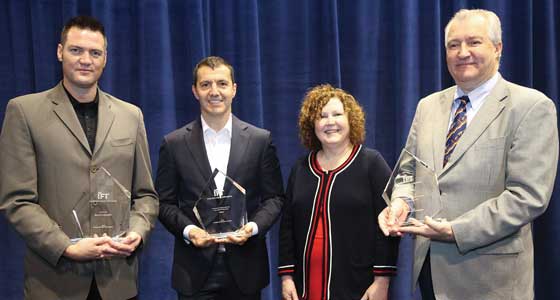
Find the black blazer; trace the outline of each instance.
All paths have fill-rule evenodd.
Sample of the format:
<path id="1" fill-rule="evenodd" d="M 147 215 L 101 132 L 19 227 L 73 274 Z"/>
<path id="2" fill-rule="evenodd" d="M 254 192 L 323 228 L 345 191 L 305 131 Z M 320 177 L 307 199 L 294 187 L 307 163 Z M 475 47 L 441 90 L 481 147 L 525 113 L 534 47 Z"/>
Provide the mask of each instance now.
<path id="1" fill-rule="evenodd" d="M 217 249 L 216 245 L 206 248 L 199 248 L 185 242 L 183 238 L 183 230 L 188 225 L 200 226 L 191 210 L 212 173 L 205 149 L 201 122 L 199 118 L 165 136 L 160 149 L 156 183 L 156 188 L 160 198 L 159 221 L 175 236 L 174 257 L 172 272 L 172 287 L 182 294 L 189 295 L 196 293 L 203 285 L 211 268 Z M 258 226 L 259 234 L 250 238 L 243 246 L 226 244 L 226 261 L 235 281 L 243 293 L 255 293 L 269 284 L 269 269 L 265 235 L 269 229 L 279 216 L 284 200 L 283 184 L 279 162 L 269 132 L 246 123 L 233 116 L 232 121 L 232 139 L 227 174 L 246 189 L 247 210 L 249 221 L 255 222 Z M 226 194 L 231 186 L 226 183 L 224 189 Z"/>

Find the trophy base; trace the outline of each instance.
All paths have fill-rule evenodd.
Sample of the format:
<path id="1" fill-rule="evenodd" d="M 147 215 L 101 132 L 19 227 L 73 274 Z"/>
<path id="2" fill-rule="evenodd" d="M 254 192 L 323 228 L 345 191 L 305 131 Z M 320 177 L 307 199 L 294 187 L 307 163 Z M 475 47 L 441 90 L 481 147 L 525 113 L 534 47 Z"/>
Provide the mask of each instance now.
<path id="1" fill-rule="evenodd" d="M 224 239 L 228 237 L 228 236 L 232 236 L 239 237 L 243 235 L 242 233 L 236 231 L 232 231 L 232 232 L 212 233 L 209 235 L 218 239 Z"/>
<path id="2" fill-rule="evenodd" d="M 125 237 L 123 235 L 120 235 L 116 236 L 111 238 L 111 239 L 116 242 L 122 243 L 124 241 Z M 83 239 L 85 238 L 73 238 L 69 240 L 72 244 L 76 244 L 77 243 Z"/>
<path id="3" fill-rule="evenodd" d="M 399 226 L 402 227 L 419 226 L 424 225 L 424 222 L 419 220 L 416 220 L 416 222 L 408 221 L 409 220 L 405 221 Z M 444 218 L 433 218 L 433 220 L 437 222 L 441 222 L 447 220 Z"/>
<path id="4" fill-rule="evenodd" d="M 405 227 L 416 226 L 416 225 L 409 221 L 407 221 L 403 222 L 401 225 L 400 223 L 400 227 Z"/>

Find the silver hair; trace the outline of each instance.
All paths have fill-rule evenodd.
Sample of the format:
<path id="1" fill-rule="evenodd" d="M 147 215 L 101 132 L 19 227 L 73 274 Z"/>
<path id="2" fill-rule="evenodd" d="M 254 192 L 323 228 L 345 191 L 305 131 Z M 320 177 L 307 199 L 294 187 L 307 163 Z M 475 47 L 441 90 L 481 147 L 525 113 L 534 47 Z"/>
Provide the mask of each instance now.
<path id="1" fill-rule="evenodd" d="M 466 19 L 475 16 L 479 16 L 483 17 L 486 21 L 488 26 L 488 36 L 494 45 L 496 45 L 502 42 L 502 36 L 501 23 L 499 18 L 494 12 L 482 9 L 462 9 L 458 11 L 448 23 L 445 28 L 445 43 L 447 44 L 450 26 L 453 22 Z"/>

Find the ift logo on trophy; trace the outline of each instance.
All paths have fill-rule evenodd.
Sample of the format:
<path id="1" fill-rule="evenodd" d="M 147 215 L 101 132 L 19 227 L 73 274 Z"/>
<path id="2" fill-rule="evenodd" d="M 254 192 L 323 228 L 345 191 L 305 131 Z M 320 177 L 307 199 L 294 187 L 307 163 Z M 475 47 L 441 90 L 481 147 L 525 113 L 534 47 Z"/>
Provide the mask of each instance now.
<path id="1" fill-rule="evenodd" d="M 110 193 L 108 193 L 98 192 L 97 195 L 97 199 L 100 200 L 109 200 L 109 197 Z"/>
<path id="2" fill-rule="evenodd" d="M 223 192 L 225 191 L 218 189 L 214 189 L 213 192 L 214 197 L 223 197 Z"/>

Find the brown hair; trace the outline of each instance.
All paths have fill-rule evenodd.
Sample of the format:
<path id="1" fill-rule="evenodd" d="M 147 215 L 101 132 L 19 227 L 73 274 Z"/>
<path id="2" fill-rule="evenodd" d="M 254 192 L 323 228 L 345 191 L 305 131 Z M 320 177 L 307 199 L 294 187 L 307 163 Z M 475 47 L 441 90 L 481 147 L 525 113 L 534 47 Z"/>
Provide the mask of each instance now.
<path id="1" fill-rule="evenodd" d="M 223 65 L 227 67 L 230 71 L 231 79 L 232 83 L 235 83 L 234 74 L 234 70 L 231 64 L 230 64 L 224 59 L 220 57 L 216 56 L 211 56 L 204 58 L 200 61 L 197 64 L 193 70 L 193 76 L 192 74 L 193 82 L 193 86 L 196 86 L 198 77 L 197 73 L 199 69 L 203 66 L 206 66 L 211 68 L 212 70 Z"/>
<path id="2" fill-rule="evenodd" d="M 74 17 L 67 22 L 64 26 L 61 34 L 60 45 L 64 45 L 67 39 L 68 33 L 70 29 L 75 27 L 81 29 L 86 29 L 95 32 L 100 32 L 104 39 L 105 43 L 105 47 L 107 47 L 107 41 L 103 24 L 100 21 L 90 16 L 81 15 L 83 16 L 78 16 Z"/>
<path id="3" fill-rule="evenodd" d="M 352 95 L 345 91 L 339 88 L 335 88 L 329 84 L 315 86 L 308 91 L 303 100 L 300 111 L 298 124 L 299 128 L 299 136 L 302 144 L 311 151 L 317 151 L 323 148 L 315 133 L 315 121 L 319 119 L 323 108 L 327 104 L 331 98 L 338 98 L 342 103 L 349 122 L 349 136 L 350 142 L 354 145 L 362 144 L 365 139 L 365 115 L 363 109 Z"/>

